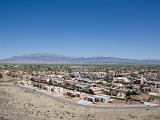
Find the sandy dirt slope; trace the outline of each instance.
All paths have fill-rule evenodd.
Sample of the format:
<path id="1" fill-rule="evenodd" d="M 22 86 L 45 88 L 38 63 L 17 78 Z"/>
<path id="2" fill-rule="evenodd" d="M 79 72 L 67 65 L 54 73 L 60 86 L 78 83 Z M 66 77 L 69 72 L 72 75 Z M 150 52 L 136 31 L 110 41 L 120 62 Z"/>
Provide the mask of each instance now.
<path id="1" fill-rule="evenodd" d="M 62 102 L 56 101 L 52 99 L 35 93 L 24 89 L 13 83 L 15 82 L 1 80 L 0 83 L 0 120 L 160 120 L 160 109 L 108 109 L 100 109 L 88 108 L 77 106 L 67 104 Z"/>

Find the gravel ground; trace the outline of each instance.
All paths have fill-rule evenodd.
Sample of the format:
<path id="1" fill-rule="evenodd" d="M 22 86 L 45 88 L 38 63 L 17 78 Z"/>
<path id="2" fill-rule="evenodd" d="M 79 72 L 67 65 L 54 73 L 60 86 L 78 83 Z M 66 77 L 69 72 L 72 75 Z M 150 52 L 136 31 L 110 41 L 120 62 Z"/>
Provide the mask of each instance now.
<path id="1" fill-rule="evenodd" d="M 3 80 L 0 80 L 0 120 L 160 120 L 160 108 L 158 109 L 102 109 L 88 108 L 77 106 L 72 105 L 57 101 L 52 99 L 24 89 L 14 84 L 14 81 Z"/>

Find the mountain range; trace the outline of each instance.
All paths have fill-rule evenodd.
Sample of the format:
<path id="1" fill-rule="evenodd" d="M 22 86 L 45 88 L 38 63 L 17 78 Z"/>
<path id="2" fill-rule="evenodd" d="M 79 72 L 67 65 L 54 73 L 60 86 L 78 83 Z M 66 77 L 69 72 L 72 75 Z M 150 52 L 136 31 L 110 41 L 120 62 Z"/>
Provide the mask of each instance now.
<path id="1" fill-rule="evenodd" d="M 60 55 L 51 54 L 47 53 L 40 53 L 38 54 L 30 54 L 26 55 L 16 56 L 9 58 L 5 58 L 7 59 L 0 60 L 0 63 L 9 63 L 30 64 L 160 64 L 160 60 L 156 59 L 147 59 L 143 60 L 131 59 L 122 58 L 112 57 L 72 57 Z"/>

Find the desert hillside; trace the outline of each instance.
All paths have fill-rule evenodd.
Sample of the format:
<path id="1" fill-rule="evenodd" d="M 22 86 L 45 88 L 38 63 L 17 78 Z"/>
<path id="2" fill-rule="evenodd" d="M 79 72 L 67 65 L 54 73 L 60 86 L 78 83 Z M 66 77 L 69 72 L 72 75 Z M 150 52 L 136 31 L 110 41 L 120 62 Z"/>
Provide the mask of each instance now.
<path id="1" fill-rule="evenodd" d="M 57 101 L 54 100 L 44 96 L 41 96 L 31 91 L 28 91 L 14 84 L 14 81 L 10 80 L 1 80 L 0 85 L 0 116 L 1 120 L 53 120 L 129 120 L 127 119 L 136 120 L 159 120 L 160 118 L 160 109 L 108 109 L 98 109 L 88 108 L 76 106 L 71 105 Z"/>

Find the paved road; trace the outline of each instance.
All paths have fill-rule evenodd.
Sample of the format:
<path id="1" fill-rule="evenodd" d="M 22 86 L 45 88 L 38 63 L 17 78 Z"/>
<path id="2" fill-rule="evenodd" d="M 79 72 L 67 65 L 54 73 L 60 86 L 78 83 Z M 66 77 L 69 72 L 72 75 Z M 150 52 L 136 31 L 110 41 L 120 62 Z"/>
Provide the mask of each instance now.
<path id="1" fill-rule="evenodd" d="M 38 94 L 46 96 L 52 99 L 56 100 L 60 102 L 63 102 L 77 106 L 80 106 L 89 108 L 93 108 L 106 109 L 131 109 L 136 108 L 134 109 L 141 108 L 145 109 L 156 108 L 160 108 L 160 105 L 152 106 L 147 106 L 143 104 L 139 105 L 138 104 L 132 105 L 120 105 L 122 106 L 118 105 L 98 105 L 96 104 L 84 105 L 77 102 L 72 101 L 61 97 L 56 97 L 46 92 L 47 91 L 37 89 L 31 86 L 21 86 L 24 88 L 28 91 L 37 93 Z"/>

